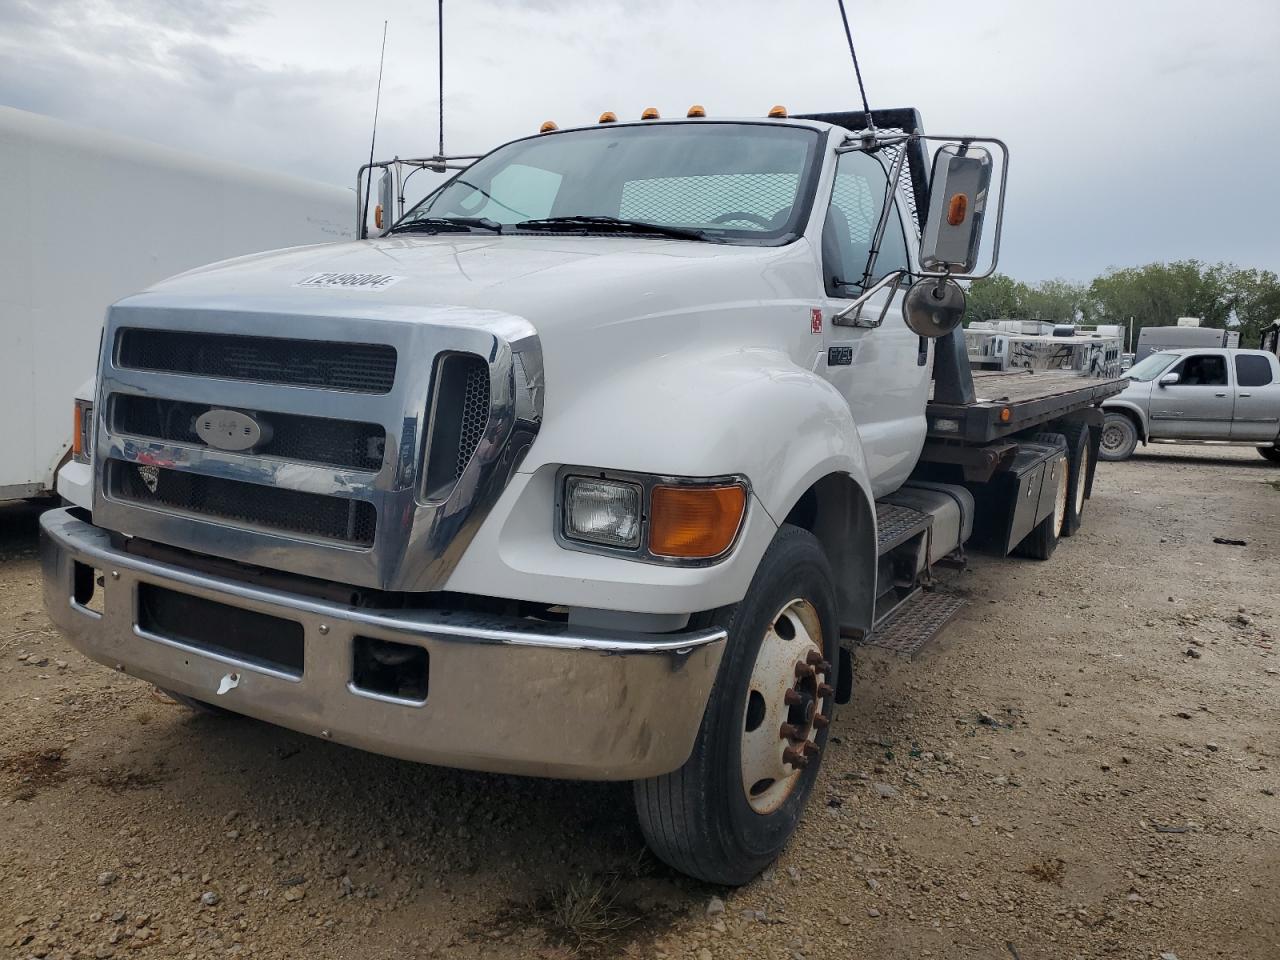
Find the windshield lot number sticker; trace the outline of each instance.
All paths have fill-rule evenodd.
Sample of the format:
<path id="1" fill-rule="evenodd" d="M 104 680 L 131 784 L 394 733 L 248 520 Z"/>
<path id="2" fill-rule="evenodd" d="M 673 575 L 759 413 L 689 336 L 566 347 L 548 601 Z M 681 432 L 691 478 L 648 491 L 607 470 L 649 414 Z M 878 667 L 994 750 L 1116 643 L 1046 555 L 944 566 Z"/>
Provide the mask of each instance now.
<path id="1" fill-rule="evenodd" d="M 294 286 L 330 289 L 355 289 L 375 291 L 387 288 L 405 279 L 399 276 L 365 273 L 349 273 L 325 272 L 310 275 L 297 282 Z"/>

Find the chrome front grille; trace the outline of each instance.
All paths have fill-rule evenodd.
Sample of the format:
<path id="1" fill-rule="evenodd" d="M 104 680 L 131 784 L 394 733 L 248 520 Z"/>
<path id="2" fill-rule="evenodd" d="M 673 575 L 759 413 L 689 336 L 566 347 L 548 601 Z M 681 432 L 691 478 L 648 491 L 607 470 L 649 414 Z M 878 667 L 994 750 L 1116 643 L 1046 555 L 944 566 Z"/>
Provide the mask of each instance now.
<path id="1" fill-rule="evenodd" d="M 255 455 L 375 472 L 382 467 L 386 445 L 386 430 L 377 424 L 240 409 L 269 428 L 269 439 L 252 448 Z M 108 418 L 113 433 L 163 442 L 203 446 L 203 441 L 197 431 L 198 421 L 210 411 L 209 405 L 160 398 L 116 393 L 108 399 Z"/>
<path id="2" fill-rule="evenodd" d="M 376 530 L 376 511 L 373 503 L 226 479 L 220 477 L 113 459 L 106 464 L 105 483 L 109 495 L 118 500 L 163 509 L 177 513 L 224 521 L 248 528 L 257 528 L 362 547 L 373 546 Z"/>
<path id="3" fill-rule="evenodd" d="M 232 335 L 217 333 L 125 328 L 118 331 L 116 352 L 119 365 L 124 368 L 289 385 L 308 386 L 375 394 L 387 394 L 393 387 L 397 360 L 396 349 L 388 345 Z"/>
<path id="4" fill-rule="evenodd" d="M 541 412 L 541 357 L 537 336 L 523 319 L 486 312 L 473 323 L 459 322 L 456 311 L 438 325 L 406 314 L 403 307 L 360 304 L 361 316 L 193 309 L 186 303 L 165 305 L 153 293 L 140 303 L 126 301 L 110 310 L 97 399 L 95 523 L 124 534 L 240 562 L 358 586 L 407 591 L 439 589 L 536 434 Z M 251 448 L 238 450 L 219 444 L 203 419 L 218 411 L 233 411 L 262 432 Z M 518 418 L 515 389 L 517 375 L 524 389 Z"/>

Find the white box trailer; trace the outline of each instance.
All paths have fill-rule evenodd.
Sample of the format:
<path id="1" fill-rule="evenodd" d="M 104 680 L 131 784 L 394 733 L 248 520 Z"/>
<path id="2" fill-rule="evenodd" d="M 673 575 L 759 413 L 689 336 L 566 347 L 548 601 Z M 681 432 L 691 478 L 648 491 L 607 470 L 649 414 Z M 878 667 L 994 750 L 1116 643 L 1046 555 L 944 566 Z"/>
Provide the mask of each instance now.
<path id="1" fill-rule="evenodd" d="M 0 501 L 52 493 L 58 466 L 68 454 L 72 438 L 72 396 L 94 372 L 104 313 L 112 302 L 174 274 L 218 260 L 283 247 L 350 239 L 355 232 L 352 190 L 245 169 L 0 106 Z"/>

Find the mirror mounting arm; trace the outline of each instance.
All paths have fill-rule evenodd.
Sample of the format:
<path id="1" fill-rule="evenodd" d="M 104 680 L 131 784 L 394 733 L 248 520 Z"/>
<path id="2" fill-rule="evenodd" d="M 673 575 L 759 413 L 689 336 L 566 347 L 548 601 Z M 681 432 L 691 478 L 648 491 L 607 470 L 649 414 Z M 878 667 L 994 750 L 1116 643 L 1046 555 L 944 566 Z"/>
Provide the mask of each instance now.
<path id="1" fill-rule="evenodd" d="M 882 325 L 892 301 L 907 273 L 902 270 L 896 270 L 887 274 L 876 283 L 832 316 L 832 325 L 875 329 Z M 891 287 L 877 318 L 863 317 L 863 308 L 873 296 L 887 286 Z"/>

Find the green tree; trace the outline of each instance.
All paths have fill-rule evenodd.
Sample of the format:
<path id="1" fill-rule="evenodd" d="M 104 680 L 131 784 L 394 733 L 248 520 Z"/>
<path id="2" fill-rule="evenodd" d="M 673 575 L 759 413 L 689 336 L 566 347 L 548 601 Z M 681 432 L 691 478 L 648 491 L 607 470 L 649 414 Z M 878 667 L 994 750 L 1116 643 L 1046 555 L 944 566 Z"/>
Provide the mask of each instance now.
<path id="1" fill-rule="evenodd" d="M 1280 278 L 1273 271 L 1253 269 L 1237 269 L 1230 273 L 1228 281 L 1235 294 L 1235 312 L 1239 327 L 1241 345 L 1253 347 L 1258 344 L 1262 329 L 1268 326 L 1275 320 L 1280 319 Z"/>
<path id="2" fill-rule="evenodd" d="M 1022 306 L 1028 289 L 1026 285 L 1005 275 L 997 273 L 987 278 L 973 281 L 968 290 L 966 315 L 964 321 L 966 325 L 973 321 L 983 321 L 1008 318 L 1020 318 Z"/>

